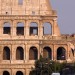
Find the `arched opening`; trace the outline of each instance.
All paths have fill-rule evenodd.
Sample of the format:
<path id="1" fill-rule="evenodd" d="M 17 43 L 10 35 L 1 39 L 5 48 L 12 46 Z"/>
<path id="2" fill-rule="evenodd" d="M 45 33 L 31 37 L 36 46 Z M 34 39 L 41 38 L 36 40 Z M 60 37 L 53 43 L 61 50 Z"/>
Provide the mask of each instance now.
<path id="1" fill-rule="evenodd" d="M 4 47 L 3 52 L 3 60 L 10 60 L 10 49 L 8 47 Z"/>
<path id="2" fill-rule="evenodd" d="M 10 75 L 8 71 L 4 71 L 3 74 L 4 75 Z"/>
<path id="3" fill-rule="evenodd" d="M 16 34 L 19 35 L 24 35 L 24 23 L 20 22 L 18 23 L 17 24 L 17 30 Z"/>
<path id="4" fill-rule="evenodd" d="M 38 27 L 37 23 L 33 22 L 31 23 L 30 24 L 30 35 L 38 35 Z"/>
<path id="5" fill-rule="evenodd" d="M 11 34 L 11 27 L 9 22 L 5 22 L 3 26 L 3 34 Z"/>
<path id="6" fill-rule="evenodd" d="M 66 58 L 66 52 L 65 48 L 61 47 L 60 46 L 57 50 L 57 60 L 65 60 Z"/>
<path id="7" fill-rule="evenodd" d="M 51 35 L 52 33 L 51 24 L 47 22 L 46 21 L 43 25 L 43 34 L 46 35 Z"/>
<path id="8" fill-rule="evenodd" d="M 19 60 L 23 60 L 24 58 L 24 51 L 22 47 L 17 47 L 16 54 L 16 59 Z"/>
<path id="9" fill-rule="evenodd" d="M 23 72 L 19 71 L 17 71 L 16 75 L 23 75 Z"/>
<path id="10" fill-rule="evenodd" d="M 30 48 L 29 53 L 29 60 L 37 60 L 38 58 L 38 52 L 37 48 L 33 46 L 33 47 Z"/>
<path id="11" fill-rule="evenodd" d="M 52 59 L 52 51 L 50 47 L 44 47 L 43 50 L 43 57 L 46 58 Z"/>

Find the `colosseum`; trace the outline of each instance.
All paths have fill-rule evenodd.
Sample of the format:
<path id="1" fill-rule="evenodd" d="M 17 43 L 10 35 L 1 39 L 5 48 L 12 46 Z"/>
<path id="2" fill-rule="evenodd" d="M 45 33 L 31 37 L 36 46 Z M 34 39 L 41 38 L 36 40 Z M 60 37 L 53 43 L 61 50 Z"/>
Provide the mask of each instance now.
<path id="1" fill-rule="evenodd" d="M 56 60 L 61 62 L 63 61 L 70 62 L 74 62 L 75 58 L 75 35 L 62 35 L 60 32 L 57 22 L 57 14 L 55 10 L 52 10 L 52 8 L 50 4 L 49 0 L 0 0 L 0 75 L 29 75 L 29 73 L 32 67 L 34 67 L 34 64 L 35 60 L 39 59 L 40 55 L 41 55 L 45 58 L 49 58 L 51 60 Z"/>

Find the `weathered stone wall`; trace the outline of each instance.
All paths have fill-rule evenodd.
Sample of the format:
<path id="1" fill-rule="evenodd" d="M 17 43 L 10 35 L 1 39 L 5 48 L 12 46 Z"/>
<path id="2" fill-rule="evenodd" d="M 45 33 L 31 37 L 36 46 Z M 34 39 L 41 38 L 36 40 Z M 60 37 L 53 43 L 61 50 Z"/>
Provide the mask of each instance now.
<path id="1" fill-rule="evenodd" d="M 24 75 L 29 75 L 30 70 L 31 70 L 33 66 L 34 68 L 34 64 L 35 60 L 29 60 L 29 52 L 31 47 L 37 48 L 37 52 L 38 54 L 37 58 L 39 59 L 41 54 L 43 57 L 43 51 L 44 47 L 48 47 L 51 48 L 51 58 L 52 56 L 51 60 L 53 60 L 63 62 L 63 61 L 70 62 L 74 62 L 75 56 L 75 50 L 74 52 L 74 56 L 71 50 L 71 48 L 75 48 L 75 42 L 74 37 L 72 38 L 64 37 L 64 38 L 61 36 L 59 28 L 57 22 L 57 16 L 56 11 L 52 10 L 51 6 L 49 4 L 49 0 L 23 0 L 23 4 L 18 4 L 18 0 L 0 0 L 0 75 L 3 75 L 3 72 L 6 71 L 10 73 L 10 75 L 16 75 L 17 71 L 21 71 Z M 30 35 L 29 31 L 30 27 L 30 23 L 33 22 L 37 23 L 38 31 L 38 35 Z M 65 60 L 57 60 L 57 50 L 60 46 L 61 47 L 65 49 Z M 44 35 L 43 32 L 43 24 L 46 23 L 44 22 L 52 24 L 51 25 L 51 34 L 49 35 Z M 17 31 L 16 27 L 17 29 L 17 23 L 20 23 L 21 21 L 24 25 L 24 35 L 19 35 L 19 37 L 16 33 Z M 23 49 L 24 56 L 23 54 L 24 59 L 22 60 L 18 60 L 17 61 L 16 56 L 18 53 L 16 53 L 17 47 L 22 47 Z M 10 51 L 10 60 L 5 60 L 3 59 L 4 55 L 3 57 L 4 51 L 4 47 L 8 47 Z M 9 23 L 10 25 L 10 34 L 6 34 L 2 33 L 4 32 L 4 23 Z"/>

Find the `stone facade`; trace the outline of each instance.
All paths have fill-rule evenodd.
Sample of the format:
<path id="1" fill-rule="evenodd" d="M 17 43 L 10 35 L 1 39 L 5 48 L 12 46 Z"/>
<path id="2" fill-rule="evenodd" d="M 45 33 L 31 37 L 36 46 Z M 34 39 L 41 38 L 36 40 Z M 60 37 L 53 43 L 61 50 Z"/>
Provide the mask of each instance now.
<path id="1" fill-rule="evenodd" d="M 44 58 L 50 58 L 50 60 L 53 60 L 61 62 L 65 61 L 69 63 L 70 62 L 74 62 L 75 58 L 75 37 L 73 36 L 65 35 L 61 35 L 60 32 L 57 22 L 57 16 L 56 11 L 52 10 L 52 9 L 49 3 L 49 0 L 21 0 L 24 2 L 20 2 L 20 0 L 0 0 L 0 75 L 19 75 L 17 74 L 24 75 L 29 75 L 29 72 L 34 65 L 35 60 L 39 59 L 41 54 Z M 51 34 L 44 35 L 44 23 L 47 23 L 51 25 Z M 33 26 L 30 26 L 31 22 L 33 25 Z M 34 24 L 35 24 L 36 24 L 35 27 Z"/>

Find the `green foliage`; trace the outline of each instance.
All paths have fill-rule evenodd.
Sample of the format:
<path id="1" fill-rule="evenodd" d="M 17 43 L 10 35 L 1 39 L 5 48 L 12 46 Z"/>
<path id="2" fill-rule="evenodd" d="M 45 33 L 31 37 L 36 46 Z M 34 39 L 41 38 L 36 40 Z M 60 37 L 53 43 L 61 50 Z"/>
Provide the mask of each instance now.
<path id="1" fill-rule="evenodd" d="M 35 62 L 35 69 L 33 69 L 30 73 L 30 75 L 51 75 L 51 73 L 55 72 L 59 72 L 64 68 L 65 68 L 66 63 L 60 63 L 56 61 L 52 61 L 52 60 L 46 58 L 42 58 L 42 56 L 40 56 L 40 59 Z"/>

